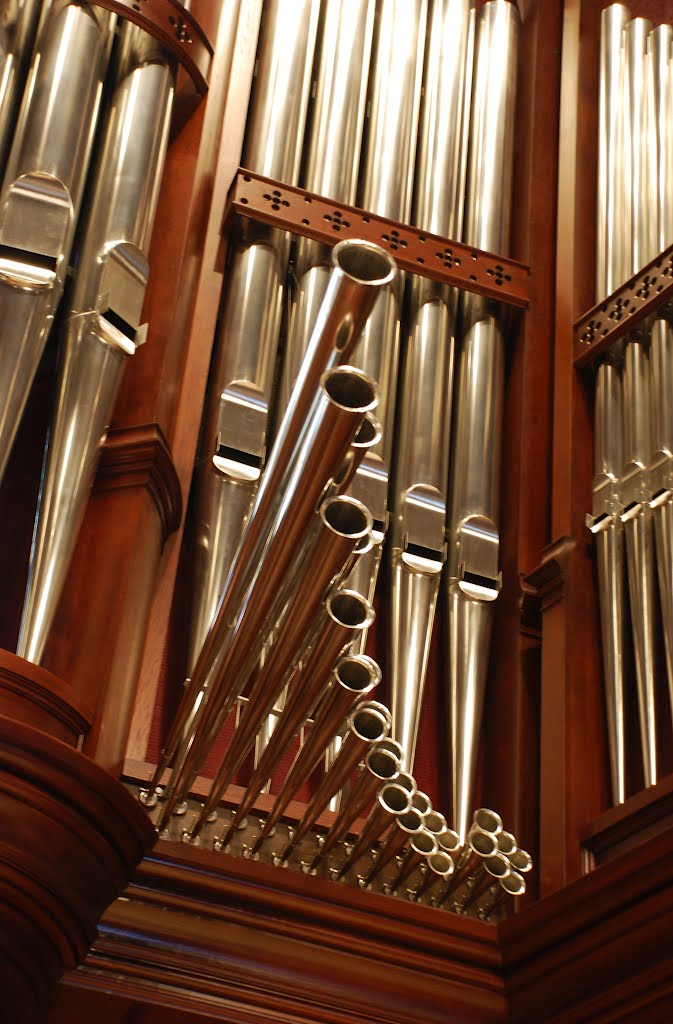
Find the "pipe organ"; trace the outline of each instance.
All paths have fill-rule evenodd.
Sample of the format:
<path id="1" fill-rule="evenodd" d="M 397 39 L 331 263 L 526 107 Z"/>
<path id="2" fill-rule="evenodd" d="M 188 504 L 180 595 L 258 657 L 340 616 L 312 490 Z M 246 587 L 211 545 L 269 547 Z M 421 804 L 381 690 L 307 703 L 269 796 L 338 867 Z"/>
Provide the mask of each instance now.
<path id="1" fill-rule="evenodd" d="M 553 918 L 551 945 L 569 943 L 550 974 L 582 959 L 554 917 L 553 900 L 573 900 L 573 936 L 609 904 L 619 913 L 651 895 L 637 879 L 620 895 L 624 858 L 658 861 L 673 790 L 673 523 L 672 516 L 673 34 L 654 1 L 565 0 L 561 6 L 519 0 L 9 0 L 0 14 L 0 500 L 13 585 L 2 599 L 0 728 L 8 699 L 30 704 L 39 731 L 47 710 L 73 747 L 122 778 L 157 849 L 128 889 L 130 903 L 167 884 L 160 858 L 183 859 L 191 871 L 235 875 L 237 914 L 258 883 L 282 918 L 286 890 L 332 906 L 320 927 L 336 929 L 340 903 L 421 927 L 433 914 L 459 960 L 478 956 L 459 943 L 483 941 L 501 1001 L 488 1019 L 539 1020 L 554 1002 L 525 994 L 527 971 L 545 973 L 546 945 L 532 937 Z M 24 462 L 35 493 L 18 526 L 11 499 Z M 134 934 L 133 909 L 113 905 L 115 935 L 113 945 Z M 44 438 L 37 423 L 46 385 L 53 394 Z M 390 1020 L 374 1000 L 362 1019 Z M 564 168 L 563 147 L 571 129 L 576 144 Z"/>

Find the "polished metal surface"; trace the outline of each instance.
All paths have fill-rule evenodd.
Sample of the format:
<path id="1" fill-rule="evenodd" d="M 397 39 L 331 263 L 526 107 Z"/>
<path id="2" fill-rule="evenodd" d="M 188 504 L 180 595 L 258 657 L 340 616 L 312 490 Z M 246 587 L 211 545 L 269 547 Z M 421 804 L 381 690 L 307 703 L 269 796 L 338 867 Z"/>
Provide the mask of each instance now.
<path id="1" fill-rule="evenodd" d="M 651 475 L 652 497 L 650 503 L 654 523 L 659 586 L 659 596 L 664 643 L 665 659 L 669 693 L 673 699 L 673 328 L 668 320 L 659 317 L 653 324 L 650 351 L 652 376 L 653 426 L 653 438 L 654 454 L 652 461 Z"/>
<path id="2" fill-rule="evenodd" d="M 615 3 L 604 8 L 601 17 L 598 136 L 596 262 L 596 297 L 599 302 L 617 288 L 628 276 L 628 256 L 630 244 L 630 224 L 625 192 L 627 163 L 623 149 L 625 133 L 624 114 L 625 80 L 626 76 L 625 29 L 630 17 L 628 9 L 624 5 Z"/>
<path id="3" fill-rule="evenodd" d="M 368 116 L 365 123 L 362 161 L 358 190 L 358 205 L 376 214 L 404 222 L 410 220 L 427 14 L 427 0 L 382 0 L 377 13 L 368 90 Z M 382 428 L 382 441 L 367 454 L 352 484 L 352 492 L 369 506 L 375 521 L 374 544 L 366 564 L 363 560 L 348 585 L 369 596 L 373 595 L 380 563 L 383 541 L 388 523 L 388 490 L 391 467 L 400 336 L 401 305 L 404 286 L 403 277 L 399 277 L 381 293 L 363 332 L 353 361 L 378 381 L 381 395 L 378 415 Z"/>
<path id="4" fill-rule="evenodd" d="M 395 823 L 407 814 L 416 815 L 410 809 L 408 792 L 397 781 L 383 784 L 377 794 L 372 807 L 363 827 L 340 868 L 339 875 L 343 876 L 357 863 L 360 858 L 389 826 L 395 827 Z M 368 884 L 369 878 L 364 878 L 364 884 Z M 409 833 L 404 836 L 406 842 Z"/>
<path id="5" fill-rule="evenodd" d="M 276 797 L 272 810 L 268 816 L 252 851 L 257 850 L 266 837 L 270 834 L 290 801 L 321 759 L 330 741 L 341 727 L 352 705 L 373 689 L 380 682 L 381 672 L 377 663 L 367 656 L 348 654 L 340 659 L 335 667 L 330 688 L 314 717 L 313 723 Z M 247 796 L 257 784 L 253 778 L 239 807 L 238 814 L 247 801 Z M 259 768 L 255 774 L 262 775 Z"/>
<path id="6" fill-rule="evenodd" d="M 40 0 L 6 0 L 0 13 L 0 180 L 3 175 L 7 153 L 15 123 L 36 30 L 41 7 Z"/>
<path id="7" fill-rule="evenodd" d="M 238 615 L 251 613 L 244 599 L 254 583 L 258 589 L 264 578 L 263 568 L 274 569 L 274 558 L 268 555 L 278 545 L 283 567 L 288 569 L 292 558 L 292 547 L 310 523 L 312 512 L 322 489 L 339 468 L 362 419 L 374 404 L 374 390 L 357 371 L 329 371 L 327 379 L 347 385 L 346 405 L 364 397 L 348 432 L 349 442 L 342 447 L 324 413 L 331 402 L 334 412 L 345 411 L 343 401 L 328 399 L 320 384 L 326 369 L 349 359 L 379 289 L 394 277 L 395 268 L 391 259 L 377 246 L 350 241 L 337 244 L 333 252 L 333 273 L 309 347 L 287 409 L 279 427 L 233 567 L 228 576 L 215 621 L 205 643 L 175 719 L 150 789 L 154 789 L 183 739 L 191 745 L 193 737 L 186 736 L 185 729 L 197 700 L 201 709 L 204 705 L 200 694 L 208 688 L 210 678 L 218 676 L 220 663 L 225 663 Z M 284 539 L 278 526 L 285 519 L 295 540 Z M 223 707 L 227 705 L 232 688 L 243 684 L 245 680 L 230 679 Z M 320 472 L 325 474 L 316 487 L 315 458 L 321 462 Z M 311 472 L 304 488 L 301 473 Z M 299 523 L 296 513 L 303 508 Z"/>
<path id="8" fill-rule="evenodd" d="M 147 327 L 140 322 L 149 269 L 148 252 L 167 147 L 174 88 L 174 72 L 155 40 L 128 23 L 121 30 L 117 84 L 105 116 L 104 136 L 93 174 L 94 184 L 83 233 L 64 331 L 64 350 L 58 378 L 58 402 L 50 429 L 33 542 L 28 583 L 17 652 L 28 660 L 40 662 L 86 507 L 100 451 L 108 430 L 126 358 L 143 341 Z"/>
<path id="9" fill-rule="evenodd" d="M 448 625 L 448 693 L 453 801 L 453 826 L 463 839 L 471 811 L 493 617 L 492 603 L 500 590 L 499 547 L 499 503 L 504 381 L 504 339 L 499 310 L 479 298 L 465 296 L 461 311 L 462 334 L 458 356 L 454 427 L 446 582 Z M 502 0 L 492 0 L 479 11 L 476 39 L 464 237 L 471 245 L 507 253 L 509 237 L 517 51 L 519 16 L 515 6 Z"/>
<path id="10" fill-rule="evenodd" d="M 391 498 L 391 523 L 388 655 L 393 732 L 405 749 L 407 768 L 413 767 L 440 577 L 446 557 L 445 527 L 447 503 L 457 292 L 416 277 L 411 286 L 409 327 L 403 354 L 399 388 L 394 477 L 395 485 Z M 467 130 L 472 67 L 473 19 L 469 0 L 446 0 L 431 7 L 424 73 L 412 223 L 447 238 L 461 238 L 467 161 Z"/>
<path id="11" fill-rule="evenodd" d="M 396 812 L 389 831 L 381 845 L 376 852 L 372 864 L 363 876 L 365 885 L 369 885 L 400 853 L 412 837 L 423 829 L 423 815 L 411 806 L 411 800 L 407 806 Z M 351 852 L 350 859 L 353 864 L 372 842 L 384 830 L 380 828 L 373 837 L 366 830 L 356 843 Z"/>
<path id="12" fill-rule="evenodd" d="M 55 0 L 43 19 L 0 194 L 0 348 L 4 354 L 0 366 L 0 475 L 1 479 L 26 401 L 49 332 L 64 283 L 91 150 L 115 18 L 103 9 Z"/>
<path id="13" fill-rule="evenodd" d="M 195 495 L 194 559 L 188 661 L 190 671 L 208 635 L 249 515 L 267 452 L 269 419 L 290 238 L 286 233 L 248 221 L 242 233 L 237 237 L 226 278 L 224 304 L 216 339 L 207 400 Z M 310 88 L 312 64 L 320 6 L 317 0 L 273 0 L 265 6 L 242 158 L 242 166 L 291 184 L 297 184 Z"/>
<path id="14" fill-rule="evenodd" d="M 292 417 L 301 403 L 302 393 L 298 393 L 296 405 L 290 407 L 278 434 L 256 500 L 256 508 L 264 508 L 263 528 L 252 533 L 255 507 L 235 566 L 245 581 L 245 587 L 236 592 L 237 601 L 219 606 L 218 616 L 199 657 L 183 702 L 185 720 L 200 692 L 204 693 L 194 727 L 199 737 L 187 736 L 184 754 L 171 779 L 171 794 L 164 811 L 169 815 L 180 792 L 186 791 L 219 731 L 234 698 L 242 691 L 292 589 L 291 569 L 311 523 L 319 497 L 347 451 L 365 413 L 376 405 L 376 385 L 358 370 L 344 366 L 324 374 L 319 392 L 303 396 L 303 417 L 294 430 Z M 183 720 L 180 714 L 174 724 L 171 740 L 182 740 Z M 240 564 L 247 538 L 252 537 L 252 561 Z M 276 468 L 278 485 L 271 488 L 268 482 Z"/>
<path id="15" fill-rule="evenodd" d="M 390 884 L 390 891 L 395 892 L 405 883 L 420 864 L 424 863 L 427 857 L 438 852 L 438 846 L 436 838 L 424 828 L 410 837 L 409 848 L 404 855 L 398 871 Z"/>
<path id="16" fill-rule="evenodd" d="M 673 73 L 671 67 L 671 55 L 673 51 L 673 29 L 671 25 L 661 24 L 650 32 L 648 42 L 649 64 L 652 77 L 652 130 L 647 143 L 654 155 L 654 191 L 656 198 L 654 209 L 656 221 L 653 243 L 655 254 L 667 248 L 673 241 L 673 158 L 673 137 L 670 127 L 673 122 Z"/>
<path id="17" fill-rule="evenodd" d="M 630 209 L 625 216 L 631 227 L 630 257 L 625 277 L 636 272 L 656 255 L 657 214 L 656 201 L 656 154 L 653 128 L 652 85 L 648 47 L 648 38 L 652 24 L 644 18 L 633 18 L 625 29 L 627 97 L 626 114 L 627 143 L 625 150 L 628 163 L 628 202 Z"/>

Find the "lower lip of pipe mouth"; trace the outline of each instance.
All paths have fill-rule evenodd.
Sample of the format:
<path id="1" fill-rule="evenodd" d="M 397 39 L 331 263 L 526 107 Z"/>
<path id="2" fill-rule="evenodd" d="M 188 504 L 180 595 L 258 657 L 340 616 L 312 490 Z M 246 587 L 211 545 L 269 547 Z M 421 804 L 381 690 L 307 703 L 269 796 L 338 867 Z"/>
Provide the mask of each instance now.
<path id="1" fill-rule="evenodd" d="M 391 256 L 383 249 L 377 245 L 363 240 L 345 240 L 335 246 L 333 252 L 333 263 L 344 273 L 359 283 L 380 286 L 384 285 L 392 281 L 396 274 L 396 265 Z"/>

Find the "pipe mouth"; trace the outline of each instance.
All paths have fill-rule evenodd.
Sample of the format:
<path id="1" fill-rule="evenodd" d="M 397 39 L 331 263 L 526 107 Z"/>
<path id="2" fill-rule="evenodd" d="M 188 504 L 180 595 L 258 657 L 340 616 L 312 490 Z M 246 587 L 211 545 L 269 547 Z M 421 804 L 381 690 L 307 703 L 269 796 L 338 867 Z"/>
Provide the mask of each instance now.
<path id="1" fill-rule="evenodd" d="M 402 786 L 411 794 L 416 792 L 417 786 L 415 778 L 408 772 L 404 771 L 399 773 L 396 783 Z"/>
<path id="2" fill-rule="evenodd" d="M 423 824 L 423 819 L 421 814 L 411 806 L 397 818 L 397 823 L 402 830 L 409 833 L 421 831 Z M 396 785 L 400 784 L 396 780 Z M 411 797 L 412 793 L 407 795 Z"/>
<path id="3" fill-rule="evenodd" d="M 426 856 L 438 852 L 437 842 L 435 837 L 432 833 L 422 830 L 411 837 L 410 844 L 413 850 Z"/>
<path id="4" fill-rule="evenodd" d="M 510 856 L 517 848 L 517 843 L 515 838 L 511 833 L 503 831 L 497 834 L 497 843 L 499 852 L 506 856 Z"/>
<path id="5" fill-rule="evenodd" d="M 320 513 L 322 521 L 340 536 L 357 539 L 368 537 L 373 524 L 373 520 L 371 514 L 364 504 L 357 499 L 347 496 L 336 496 L 326 500 L 321 506 Z"/>
<path id="6" fill-rule="evenodd" d="M 496 835 L 502 831 L 502 819 L 497 813 L 490 809 L 486 808 L 479 808 L 474 812 L 473 821 L 473 825 L 486 832 Z"/>
<path id="7" fill-rule="evenodd" d="M 344 627 L 360 629 L 368 627 L 373 623 L 375 616 L 372 606 L 365 598 L 353 591 L 338 591 L 328 597 L 326 604 L 327 611 L 333 620 Z"/>
<path id="8" fill-rule="evenodd" d="M 427 830 L 436 836 L 445 831 L 447 827 L 446 818 L 439 812 L 432 810 L 424 814 L 424 825 Z"/>
<path id="9" fill-rule="evenodd" d="M 444 850 L 440 849 L 437 852 L 429 854 L 427 858 L 427 867 L 434 873 L 443 877 L 447 877 L 453 873 L 455 867 L 453 859 Z"/>
<path id="10" fill-rule="evenodd" d="M 366 741 L 372 742 L 382 738 L 386 733 L 388 729 L 388 724 L 384 716 L 381 712 L 373 708 L 360 708 L 351 714 L 349 725 L 352 732 L 359 739 Z"/>
<path id="11" fill-rule="evenodd" d="M 525 873 L 532 870 L 533 863 L 531 855 L 526 851 L 521 849 L 517 849 L 508 855 L 509 862 L 516 872 Z"/>
<path id="12" fill-rule="evenodd" d="M 469 840 L 469 848 L 482 857 L 491 856 L 497 851 L 497 843 L 495 838 L 491 833 L 480 830 L 473 830 L 470 835 Z"/>
<path id="13" fill-rule="evenodd" d="M 515 896 L 523 895 L 526 890 L 526 880 L 518 871 L 512 871 L 499 880 L 500 885 L 505 892 L 510 895 Z"/>
<path id="14" fill-rule="evenodd" d="M 492 856 L 486 857 L 483 862 L 485 870 L 491 875 L 499 879 L 506 877 L 511 871 L 509 862 L 504 855 L 497 853 Z"/>
<path id="15" fill-rule="evenodd" d="M 437 836 L 437 840 L 441 850 L 450 854 L 458 852 L 462 847 L 462 843 L 459 835 L 455 830 L 447 829 Z"/>
<path id="16" fill-rule="evenodd" d="M 432 810 L 432 805 L 428 796 L 423 792 L 417 790 L 412 796 L 412 805 L 421 815 L 425 815 Z"/>
<path id="17" fill-rule="evenodd" d="M 408 809 L 409 803 L 409 794 L 395 782 L 385 784 L 378 793 L 378 801 L 380 806 L 390 813 L 396 815 L 402 814 Z"/>
<path id="18" fill-rule="evenodd" d="M 379 399 L 378 392 L 378 387 L 375 381 L 365 373 L 352 366 L 342 366 L 325 372 L 322 377 L 321 384 L 323 390 L 332 403 L 347 411 L 366 413 L 376 407 Z"/>
<path id="19" fill-rule="evenodd" d="M 399 760 L 390 752 L 377 747 L 369 750 L 366 757 L 366 761 L 369 771 L 378 778 L 383 781 L 393 781 L 399 772 Z"/>
<path id="20" fill-rule="evenodd" d="M 363 285 L 382 286 L 391 282 L 397 274 L 397 266 L 392 257 L 381 247 L 374 243 L 363 240 L 348 239 L 338 243 L 332 250 L 332 259 L 333 265 L 354 281 Z"/>
<path id="21" fill-rule="evenodd" d="M 374 660 L 361 655 L 347 655 L 340 660 L 335 669 L 335 674 L 338 681 L 343 687 L 355 693 L 366 693 L 381 681 L 381 670 Z"/>

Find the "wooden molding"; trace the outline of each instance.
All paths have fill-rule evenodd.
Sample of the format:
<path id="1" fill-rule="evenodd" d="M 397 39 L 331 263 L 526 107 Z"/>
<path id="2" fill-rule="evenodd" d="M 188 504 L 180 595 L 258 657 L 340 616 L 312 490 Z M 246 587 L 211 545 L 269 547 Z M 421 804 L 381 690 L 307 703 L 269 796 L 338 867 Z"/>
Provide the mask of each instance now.
<path id="1" fill-rule="evenodd" d="M 161 521 L 164 539 L 178 527 L 182 512 L 182 495 L 179 481 L 169 446 L 161 429 L 156 423 L 111 430 L 104 445 L 95 484 L 96 490 L 111 490 L 129 487 L 145 486 L 153 498 Z"/>
<path id="2" fill-rule="evenodd" d="M 132 870 L 154 841 L 154 832 L 143 812 L 119 783 L 82 754 L 47 733 L 0 714 L 0 920 L 0 982 L 3 1006 L 11 1011 L 12 1024 L 27 1024 L 43 1018 L 53 997 L 59 975 L 83 958 L 95 934 L 97 921 L 105 907 L 122 892 Z"/>
<path id="3" fill-rule="evenodd" d="M 0 713 L 39 729 L 72 746 L 77 746 L 81 738 L 88 730 L 93 719 L 93 712 L 72 690 L 56 676 L 42 668 L 27 661 L 10 652 L 0 649 Z"/>

